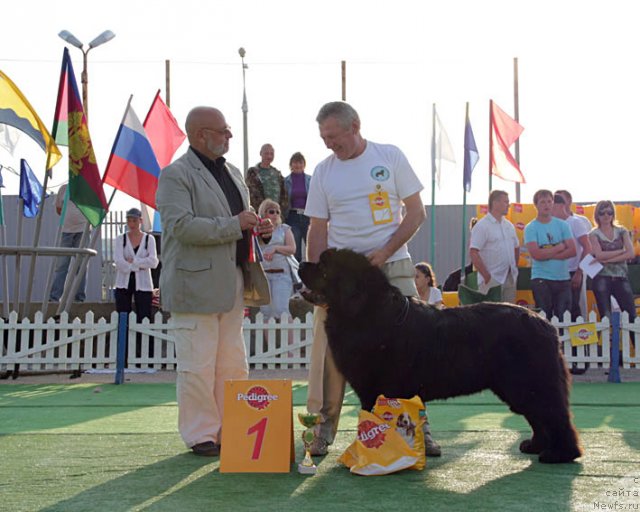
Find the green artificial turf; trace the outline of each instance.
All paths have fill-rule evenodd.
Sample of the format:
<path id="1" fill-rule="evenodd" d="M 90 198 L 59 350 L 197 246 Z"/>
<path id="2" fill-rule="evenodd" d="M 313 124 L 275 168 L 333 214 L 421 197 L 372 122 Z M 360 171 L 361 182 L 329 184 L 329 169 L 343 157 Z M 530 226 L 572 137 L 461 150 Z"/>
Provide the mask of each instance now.
<path id="1" fill-rule="evenodd" d="M 443 457 L 429 460 L 425 471 L 406 471 L 383 477 L 352 476 L 336 459 L 354 438 L 358 409 L 356 396 L 348 392 L 337 438 L 328 457 L 316 459 L 319 473 L 313 477 L 300 476 L 293 465 L 290 474 L 219 474 L 219 459 L 199 458 L 187 452 L 176 431 L 177 413 L 174 384 L 77 385 L 0 385 L 0 510 L 94 511 L 157 510 L 273 511 L 394 510 L 578 510 L 615 509 L 640 510 L 640 383 L 573 384 L 572 407 L 586 453 L 576 464 L 544 465 L 518 452 L 518 444 L 529 432 L 523 418 L 514 415 L 489 392 L 428 405 L 434 435 L 443 447 Z M 304 410 L 306 383 L 294 383 L 294 413 Z M 300 425 L 295 425 L 297 460 L 301 459 Z"/>

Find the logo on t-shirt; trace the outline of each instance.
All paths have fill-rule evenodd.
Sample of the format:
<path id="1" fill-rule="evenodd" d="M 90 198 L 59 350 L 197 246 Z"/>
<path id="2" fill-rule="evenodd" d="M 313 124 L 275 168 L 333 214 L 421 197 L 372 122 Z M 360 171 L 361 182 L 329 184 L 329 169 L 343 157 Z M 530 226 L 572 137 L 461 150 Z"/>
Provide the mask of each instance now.
<path id="1" fill-rule="evenodd" d="M 371 176 L 374 180 L 382 182 L 388 180 L 390 176 L 390 172 L 386 167 L 380 166 L 376 166 L 371 169 Z"/>

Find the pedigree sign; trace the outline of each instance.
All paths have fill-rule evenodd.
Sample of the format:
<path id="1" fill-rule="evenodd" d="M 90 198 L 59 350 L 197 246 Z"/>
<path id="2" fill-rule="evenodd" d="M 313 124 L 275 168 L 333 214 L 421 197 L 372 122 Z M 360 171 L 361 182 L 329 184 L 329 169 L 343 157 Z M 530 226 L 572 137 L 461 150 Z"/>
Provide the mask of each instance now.
<path id="1" fill-rule="evenodd" d="M 220 466 L 220 472 L 289 472 L 293 457 L 292 394 L 290 380 L 230 380 L 225 382 L 224 412 Z"/>

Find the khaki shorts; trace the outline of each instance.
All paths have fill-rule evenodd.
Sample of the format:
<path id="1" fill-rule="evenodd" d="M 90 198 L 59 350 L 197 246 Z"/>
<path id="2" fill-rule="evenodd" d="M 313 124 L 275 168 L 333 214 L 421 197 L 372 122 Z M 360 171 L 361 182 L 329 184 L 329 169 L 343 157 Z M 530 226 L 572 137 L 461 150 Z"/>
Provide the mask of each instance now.
<path id="1" fill-rule="evenodd" d="M 415 284 L 415 269 L 411 259 L 407 258 L 401 260 L 385 263 L 381 268 L 393 286 L 397 287 L 406 296 L 418 296 L 417 290 Z"/>

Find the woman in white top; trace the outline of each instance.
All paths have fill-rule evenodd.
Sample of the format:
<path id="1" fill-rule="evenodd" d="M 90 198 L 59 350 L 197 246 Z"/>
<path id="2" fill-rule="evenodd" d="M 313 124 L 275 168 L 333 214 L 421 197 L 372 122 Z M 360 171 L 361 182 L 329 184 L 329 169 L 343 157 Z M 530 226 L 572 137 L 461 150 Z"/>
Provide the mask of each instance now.
<path id="1" fill-rule="evenodd" d="M 429 304 L 433 305 L 439 309 L 443 309 L 443 299 L 441 291 L 437 287 L 435 275 L 430 265 L 425 262 L 420 262 L 415 265 L 416 272 L 415 275 L 415 282 L 419 297 L 422 300 Z"/>
<path id="2" fill-rule="evenodd" d="M 153 288 L 151 269 L 155 269 L 159 262 L 156 250 L 156 245 L 154 237 L 141 231 L 142 215 L 140 209 L 132 208 L 126 214 L 128 231 L 115 239 L 115 256 L 116 274 L 115 291 L 116 311 L 128 313 L 132 311 L 132 299 L 135 299 L 135 309 L 138 319 L 151 318 L 151 308 Z"/>
<path id="3" fill-rule="evenodd" d="M 265 306 L 261 306 L 260 310 L 266 319 L 273 318 L 279 319 L 283 313 L 289 314 L 289 300 L 293 292 L 293 284 L 290 265 L 286 258 L 292 257 L 296 249 L 295 240 L 290 226 L 283 224 L 280 207 L 277 202 L 267 198 L 260 204 L 258 214 L 261 218 L 270 220 L 275 227 L 272 233 L 261 238 L 260 245 L 264 259 L 262 265 L 269 283 L 271 294 L 271 303 Z"/>

